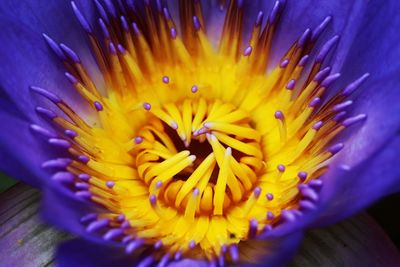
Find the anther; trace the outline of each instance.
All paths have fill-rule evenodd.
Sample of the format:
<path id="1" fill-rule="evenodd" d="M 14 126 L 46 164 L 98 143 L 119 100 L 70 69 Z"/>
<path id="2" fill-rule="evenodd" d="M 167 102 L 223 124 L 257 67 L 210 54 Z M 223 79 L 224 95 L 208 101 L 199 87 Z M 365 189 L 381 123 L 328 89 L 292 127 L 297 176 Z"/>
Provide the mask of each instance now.
<path id="1" fill-rule="evenodd" d="M 102 111 L 103 109 L 103 107 L 101 103 L 97 101 L 95 101 L 94 104 L 95 109 L 98 111 Z"/>
<path id="2" fill-rule="evenodd" d="M 152 265 L 152 264 L 155 260 L 154 256 L 152 255 L 150 255 L 141 260 L 137 266 L 138 267 L 148 267 Z"/>
<path id="3" fill-rule="evenodd" d="M 83 173 L 81 174 L 79 174 L 78 177 L 80 180 L 87 182 L 90 180 L 90 175 Z"/>
<path id="4" fill-rule="evenodd" d="M 111 41 L 109 45 L 108 48 L 109 46 L 109 51 L 111 55 L 116 55 L 117 53 L 117 51 L 115 46 Z"/>
<path id="5" fill-rule="evenodd" d="M 250 56 L 253 50 L 251 46 L 249 46 L 244 50 L 243 55 L 246 56 Z"/>
<path id="6" fill-rule="evenodd" d="M 120 214 L 116 217 L 116 221 L 119 222 L 123 222 L 125 219 L 126 218 L 124 214 Z"/>
<path id="7" fill-rule="evenodd" d="M 143 104 L 143 108 L 148 111 L 151 109 L 151 104 L 147 102 L 144 102 Z"/>
<path id="8" fill-rule="evenodd" d="M 280 2 L 278 1 L 276 1 L 274 5 L 272 10 L 268 19 L 268 21 L 270 24 L 274 24 L 276 21 L 279 14 L 280 6 Z"/>
<path id="9" fill-rule="evenodd" d="M 56 158 L 58 159 L 54 159 L 46 161 L 42 163 L 41 167 L 46 169 L 49 168 L 65 168 L 71 164 L 72 162 L 72 160 L 68 158 Z"/>
<path id="10" fill-rule="evenodd" d="M 303 34 L 302 34 L 297 43 L 299 48 L 302 48 L 307 42 L 311 36 L 311 31 L 308 27 Z"/>
<path id="11" fill-rule="evenodd" d="M 167 84 L 171 81 L 170 80 L 169 76 L 163 76 L 162 78 L 162 82 L 166 84 Z"/>
<path id="12" fill-rule="evenodd" d="M 121 23 L 121 24 L 123 28 L 125 31 L 125 32 L 129 32 L 129 26 L 124 16 L 122 16 L 120 17 Z"/>
<path id="13" fill-rule="evenodd" d="M 329 152 L 334 155 L 336 154 L 343 149 L 344 145 L 343 143 L 338 143 L 334 145 L 333 145 L 330 147 L 328 149 Z"/>
<path id="14" fill-rule="evenodd" d="M 156 195 L 152 194 L 154 195 L 150 195 L 149 198 L 150 202 L 152 206 L 156 205 L 157 198 Z"/>
<path id="15" fill-rule="evenodd" d="M 100 18 L 98 21 L 102 32 L 105 39 L 109 40 L 110 38 L 110 34 L 107 28 L 107 27 L 104 22 L 103 19 Z"/>
<path id="16" fill-rule="evenodd" d="M 65 54 L 66 54 L 68 58 L 72 60 L 74 63 L 79 64 L 81 63 L 79 56 L 70 48 L 64 44 L 60 44 L 60 47 Z"/>
<path id="17" fill-rule="evenodd" d="M 170 257 L 171 257 L 169 253 L 166 253 L 161 259 L 158 264 L 158 267 L 166 267 L 169 261 L 170 261 Z"/>
<path id="18" fill-rule="evenodd" d="M 282 210 L 281 214 L 281 218 L 285 221 L 290 222 L 292 222 L 296 220 L 296 218 L 293 212 L 286 210 Z"/>
<path id="19" fill-rule="evenodd" d="M 309 187 L 305 187 L 300 190 L 300 193 L 305 197 L 315 202 L 316 201 L 319 199 L 318 195 L 313 189 Z"/>
<path id="20" fill-rule="evenodd" d="M 135 238 L 131 235 L 126 235 L 128 236 L 123 237 L 121 241 L 122 244 L 126 245 L 134 239 Z"/>
<path id="21" fill-rule="evenodd" d="M 322 81 L 321 86 L 325 88 L 329 87 L 332 84 L 338 79 L 340 78 L 341 74 L 339 73 L 334 73 L 336 74 L 332 74 L 328 76 Z"/>
<path id="22" fill-rule="evenodd" d="M 339 122 L 342 121 L 347 114 L 347 112 L 345 111 L 344 111 L 337 113 L 333 118 L 333 119 L 335 122 Z"/>
<path id="23" fill-rule="evenodd" d="M 198 90 L 198 86 L 197 85 L 193 85 L 191 88 L 191 92 L 194 93 L 196 93 Z"/>
<path id="24" fill-rule="evenodd" d="M 313 99 L 312 99 L 309 104 L 309 107 L 313 107 L 313 108 L 317 106 L 321 101 L 322 100 L 318 97 L 317 97 Z"/>
<path id="25" fill-rule="evenodd" d="M 118 43 L 117 48 L 120 53 L 120 54 L 125 55 L 126 54 L 126 50 L 120 43 L 119 45 Z"/>
<path id="26" fill-rule="evenodd" d="M 335 112 L 339 112 L 352 105 L 353 103 L 353 101 L 351 100 L 349 100 L 344 102 L 334 105 L 336 106 L 333 106 L 332 110 Z"/>
<path id="27" fill-rule="evenodd" d="M 365 74 L 353 82 L 349 84 L 349 85 L 345 87 L 341 93 L 342 95 L 346 97 L 352 94 L 356 89 L 360 87 L 363 83 L 370 75 L 369 73 L 365 73 Z"/>
<path id="28" fill-rule="evenodd" d="M 311 37 L 311 41 L 314 42 L 315 42 L 318 37 L 319 37 L 331 20 L 332 18 L 333 17 L 329 16 L 322 21 L 320 25 L 316 27 L 316 28 L 313 32 Z"/>
<path id="29" fill-rule="evenodd" d="M 57 56 L 60 60 L 65 61 L 67 59 L 65 55 L 62 51 L 61 49 L 55 41 L 46 34 L 44 32 L 42 35 L 44 38 L 46 42 L 51 49 Z"/>
<path id="30" fill-rule="evenodd" d="M 313 129 L 318 131 L 323 125 L 323 122 L 321 121 L 319 121 L 315 123 L 312 127 Z"/>
<path id="31" fill-rule="evenodd" d="M 285 170 L 285 166 L 282 164 L 278 164 L 277 168 L 279 172 L 284 172 Z"/>
<path id="32" fill-rule="evenodd" d="M 321 83 L 329 74 L 331 70 L 331 68 L 329 67 L 327 67 L 323 69 L 318 72 L 317 73 L 314 77 L 313 80 L 318 83 Z"/>
<path id="33" fill-rule="evenodd" d="M 172 20 L 171 19 L 171 16 L 169 11 L 168 8 L 164 7 L 163 10 L 164 18 L 168 21 Z"/>
<path id="34" fill-rule="evenodd" d="M 259 197 L 261 193 L 261 188 L 260 187 L 256 187 L 253 192 L 254 194 L 254 196 L 256 199 L 259 198 Z"/>
<path id="35" fill-rule="evenodd" d="M 297 81 L 293 79 L 291 80 L 287 83 L 286 88 L 288 90 L 293 90 L 295 86 L 296 82 Z"/>
<path id="36" fill-rule="evenodd" d="M 255 219 L 251 219 L 249 222 L 248 238 L 252 239 L 253 238 L 257 235 L 258 223 L 259 222 Z"/>
<path id="37" fill-rule="evenodd" d="M 346 127 L 348 127 L 358 122 L 365 120 L 367 117 L 367 115 L 365 114 L 361 114 L 353 117 L 348 118 L 342 122 L 342 125 Z"/>
<path id="38" fill-rule="evenodd" d="M 256 19 L 255 24 L 256 27 L 260 27 L 262 23 L 264 15 L 265 14 L 261 11 L 259 11 Z"/>
<path id="39" fill-rule="evenodd" d="M 138 26 L 134 21 L 132 24 L 132 28 L 135 34 L 138 35 L 141 33 L 139 27 Z"/>
<path id="40" fill-rule="evenodd" d="M 94 2 L 102 20 L 104 20 L 108 25 L 110 22 L 108 16 L 104 8 L 98 0 L 95 0 Z"/>
<path id="41" fill-rule="evenodd" d="M 159 189 L 161 188 L 163 184 L 162 181 L 157 181 L 155 186 L 158 190 Z"/>
<path id="42" fill-rule="evenodd" d="M 193 25 L 195 30 L 198 31 L 201 29 L 201 24 L 199 18 L 197 16 L 193 16 Z"/>
<path id="43" fill-rule="evenodd" d="M 90 160 L 90 158 L 88 156 L 84 155 L 79 155 L 77 159 L 81 162 L 85 164 L 89 162 Z"/>
<path id="44" fill-rule="evenodd" d="M 160 240 L 159 240 L 154 244 L 153 248 L 154 246 L 154 249 L 158 250 L 159 249 L 163 246 L 163 242 Z"/>
<path id="45" fill-rule="evenodd" d="M 128 243 L 125 249 L 125 251 L 127 254 L 131 254 L 132 253 L 139 248 L 144 244 L 144 240 L 142 239 L 138 239 L 134 240 Z"/>
<path id="46" fill-rule="evenodd" d="M 80 222 L 84 224 L 85 223 L 87 223 L 97 219 L 97 214 L 93 213 L 88 213 L 90 214 L 85 215 L 80 218 Z"/>
<path id="47" fill-rule="evenodd" d="M 103 236 L 103 239 L 107 241 L 109 241 L 121 236 L 122 235 L 123 235 L 124 230 L 119 228 L 109 229 Z"/>
<path id="48" fill-rule="evenodd" d="M 55 138 L 56 136 L 57 135 L 48 130 L 40 126 L 35 124 L 31 124 L 30 127 L 31 130 L 47 138 Z"/>
<path id="49" fill-rule="evenodd" d="M 280 68 L 286 68 L 288 66 L 289 62 L 289 61 L 290 60 L 287 59 L 283 60 L 280 64 Z"/>
<path id="50" fill-rule="evenodd" d="M 75 192 L 74 193 L 74 194 L 78 199 L 89 200 L 92 198 L 93 194 L 90 192 L 86 190 L 80 190 Z"/>
<path id="51" fill-rule="evenodd" d="M 195 240 L 191 240 L 189 243 L 189 247 L 188 245 L 189 249 L 194 249 L 196 247 L 196 243 Z"/>
<path id="52" fill-rule="evenodd" d="M 274 115 L 276 119 L 281 120 L 285 119 L 284 118 L 283 112 L 279 110 L 277 111 L 276 111 Z"/>
<path id="53" fill-rule="evenodd" d="M 113 181 L 108 181 L 107 180 L 106 185 L 109 189 L 111 189 L 115 186 L 115 182 Z"/>
<path id="54" fill-rule="evenodd" d="M 127 220 L 125 220 L 121 225 L 120 227 L 123 229 L 127 229 L 131 227 L 130 222 Z"/>
<path id="55" fill-rule="evenodd" d="M 312 202 L 308 200 L 300 200 L 299 202 L 299 206 L 301 210 L 315 210 L 317 208 L 315 204 Z"/>
<path id="56" fill-rule="evenodd" d="M 313 187 L 313 188 L 318 190 L 319 188 L 320 190 L 323 185 L 323 181 L 319 179 L 314 179 L 312 180 L 307 184 L 311 187 Z"/>
<path id="57" fill-rule="evenodd" d="M 304 55 L 300 60 L 298 64 L 298 66 L 303 67 L 306 65 L 309 59 L 309 55 Z"/>
<path id="58" fill-rule="evenodd" d="M 90 233 L 101 229 L 109 225 L 110 220 L 106 218 L 102 218 L 104 219 L 99 219 L 90 223 L 86 228 L 86 231 Z"/>
<path id="59" fill-rule="evenodd" d="M 181 250 L 180 250 L 176 252 L 174 256 L 174 260 L 177 261 L 178 261 L 182 258 L 183 254 Z"/>
<path id="60" fill-rule="evenodd" d="M 134 140 L 135 144 L 141 144 L 143 141 L 143 137 L 139 136 L 135 137 Z"/>
<path id="61" fill-rule="evenodd" d="M 229 253 L 230 251 L 231 258 L 234 263 L 237 263 L 239 260 L 239 250 L 237 244 L 232 244 L 229 248 Z"/>
<path id="62" fill-rule="evenodd" d="M 268 211 L 267 214 L 267 219 L 270 220 L 274 219 L 275 216 L 274 215 L 271 211 Z"/>
<path id="63" fill-rule="evenodd" d="M 62 101 L 58 96 L 53 93 L 48 91 L 48 90 L 35 86 L 31 86 L 30 89 L 34 92 L 46 98 L 52 102 L 56 104 L 61 103 Z"/>
<path id="64" fill-rule="evenodd" d="M 267 193 L 266 196 L 267 200 L 272 201 L 274 198 L 273 194 L 271 193 Z"/>
<path id="65" fill-rule="evenodd" d="M 73 85 L 76 85 L 78 83 L 78 79 L 70 73 L 68 72 L 66 72 L 64 73 L 69 82 Z"/>
<path id="66" fill-rule="evenodd" d="M 113 3 L 113 1 L 109 0 L 104 0 L 104 3 L 108 12 L 110 13 L 112 17 L 116 18 L 117 16 L 117 12 L 115 7 Z"/>
<path id="67" fill-rule="evenodd" d="M 92 29 L 91 29 L 90 25 L 86 19 L 76 5 L 74 1 L 71 2 L 71 3 L 73 10 L 74 13 L 79 22 L 84 30 L 88 33 L 92 33 Z"/>
<path id="68" fill-rule="evenodd" d="M 337 42 L 340 36 L 336 35 L 325 43 L 322 47 L 320 51 L 317 55 L 315 60 L 317 63 L 321 63 L 326 57 L 329 52 Z"/>
<path id="69" fill-rule="evenodd" d="M 306 180 L 308 175 L 308 173 L 303 171 L 299 172 L 297 175 L 298 177 L 302 182 Z"/>
<path id="70" fill-rule="evenodd" d="M 92 197 L 92 193 L 86 190 L 79 190 L 81 191 L 77 191 L 74 193 L 76 197 L 84 199 L 90 199 Z"/>
<path id="71" fill-rule="evenodd" d="M 58 138 L 50 138 L 48 141 L 49 144 L 62 148 L 67 149 L 71 147 L 71 143 L 66 140 Z"/>
<path id="72" fill-rule="evenodd" d="M 72 183 L 74 180 L 74 175 L 72 173 L 68 172 L 56 172 L 51 178 L 56 181 L 64 183 Z"/>
<path id="73" fill-rule="evenodd" d="M 177 35 L 177 32 L 175 28 L 171 28 L 170 31 L 170 35 L 172 39 L 176 39 Z"/>
<path id="74" fill-rule="evenodd" d="M 70 129 L 66 129 L 64 132 L 65 135 L 73 139 L 74 138 L 78 135 L 75 131 Z"/>

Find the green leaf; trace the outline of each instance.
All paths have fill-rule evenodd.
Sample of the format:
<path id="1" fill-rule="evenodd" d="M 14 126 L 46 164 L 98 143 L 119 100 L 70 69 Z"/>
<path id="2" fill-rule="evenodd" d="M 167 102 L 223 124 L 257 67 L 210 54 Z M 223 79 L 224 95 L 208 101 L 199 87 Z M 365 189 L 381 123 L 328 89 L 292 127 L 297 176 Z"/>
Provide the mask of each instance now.
<path id="1" fill-rule="evenodd" d="M 12 186 L 16 184 L 17 182 L 17 181 L 9 177 L 4 174 L 0 173 L 0 193 L 3 192 L 8 189 Z"/>

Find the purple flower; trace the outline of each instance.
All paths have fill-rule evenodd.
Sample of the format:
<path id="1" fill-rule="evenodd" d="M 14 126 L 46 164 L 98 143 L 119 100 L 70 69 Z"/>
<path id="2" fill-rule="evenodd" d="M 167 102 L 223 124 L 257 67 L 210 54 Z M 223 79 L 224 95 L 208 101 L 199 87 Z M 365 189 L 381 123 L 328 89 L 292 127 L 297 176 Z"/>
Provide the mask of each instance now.
<path id="1" fill-rule="evenodd" d="M 221 266 L 235 264 L 242 266 L 279 266 L 290 260 L 300 242 L 304 229 L 336 222 L 358 211 L 377 199 L 400 189 L 398 164 L 400 106 L 398 89 L 399 69 L 398 1 L 355 1 L 167 1 L 94 0 L 72 2 L 72 7 L 63 1 L 43 3 L 27 0 L 20 2 L 6 1 L 0 6 L 1 44 L 1 121 L 5 128 L 0 132 L 1 170 L 41 189 L 43 193 L 42 213 L 47 221 L 83 238 L 60 245 L 57 257 L 60 266 L 153 266 Z"/>

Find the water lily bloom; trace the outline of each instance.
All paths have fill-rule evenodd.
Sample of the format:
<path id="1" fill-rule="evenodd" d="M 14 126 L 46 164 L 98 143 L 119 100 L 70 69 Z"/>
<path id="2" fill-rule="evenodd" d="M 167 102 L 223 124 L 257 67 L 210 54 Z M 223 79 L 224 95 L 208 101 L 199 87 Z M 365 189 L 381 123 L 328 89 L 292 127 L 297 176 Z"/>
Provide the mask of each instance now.
<path id="1" fill-rule="evenodd" d="M 5 128 L 0 132 L 1 170 L 41 189 L 43 193 L 42 214 L 47 221 L 83 238 L 63 244 L 58 251 L 57 260 L 60 266 L 279 266 L 290 260 L 300 242 L 304 228 L 333 223 L 354 213 L 382 196 L 399 190 L 398 152 L 400 59 L 398 2 L 360 1 L 152 1 L 106 0 L 40 3 L 32 0 L 18 1 L 3 1 L 0 8 L 1 34 L 1 121 Z"/>

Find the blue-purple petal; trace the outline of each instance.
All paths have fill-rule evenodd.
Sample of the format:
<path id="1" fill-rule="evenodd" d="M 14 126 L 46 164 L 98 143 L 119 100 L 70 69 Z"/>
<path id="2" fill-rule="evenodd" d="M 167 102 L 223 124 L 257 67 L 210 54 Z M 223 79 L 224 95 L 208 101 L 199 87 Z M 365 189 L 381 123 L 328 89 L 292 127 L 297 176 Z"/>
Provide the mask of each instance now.
<path id="1" fill-rule="evenodd" d="M 136 266 L 134 257 L 124 254 L 122 249 L 108 246 L 99 245 L 83 239 L 75 239 L 63 243 L 58 247 L 56 255 L 56 267 L 68 267 L 72 266 L 77 267 L 100 267 L 117 266 L 121 267 Z"/>
<path id="2" fill-rule="evenodd" d="M 294 233 L 276 238 L 260 239 L 253 239 L 239 243 L 239 248 L 240 254 L 238 263 L 233 266 L 241 267 L 275 267 L 286 266 L 287 263 L 291 261 L 301 242 L 303 236 L 302 232 L 294 232 Z M 186 259 L 179 261 L 171 262 L 167 267 L 206 267 L 210 265 L 204 260 Z"/>
<path id="3" fill-rule="evenodd" d="M 102 209 L 94 204 L 84 199 L 80 198 L 70 191 L 64 186 L 55 181 L 52 181 L 47 183 L 46 187 L 42 190 L 43 194 L 41 205 L 41 214 L 43 219 L 48 223 L 68 232 L 100 244 L 110 244 L 114 243 L 101 239 L 101 236 L 94 233 L 89 233 L 86 229 L 86 225 L 80 220 L 85 216 L 92 213 L 96 214 L 102 211 Z"/>
<path id="4" fill-rule="evenodd" d="M 388 1 L 383 5 L 377 1 L 372 1 L 369 5 L 359 33 L 344 65 L 342 74 L 346 77 L 353 76 L 357 73 L 370 72 L 371 76 L 360 91 L 353 106 L 352 114 L 366 113 L 368 117 L 362 125 L 355 126 L 340 138 L 345 141 L 345 147 L 334 163 L 336 169 L 326 175 L 324 179 L 326 183 L 321 193 L 324 203 L 322 207 L 323 214 L 319 222 L 324 224 L 342 219 L 367 206 L 381 197 L 400 190 L 400 173 L 397 167 L 400 162 L 398 157 L 399 143 L 400 117 L 394 114 L 400 114 L 400 106 L 393 103 L 400 102 L 400 75 L 399 48 L 400 38 L 396 31 L 400 26 L 400 19 L 395 15 L 400 6 L 399 1 Z M 340 170 L 340 165 L 345 165 L 350 171 Z"/>
<path id="5" fill-rule="evenodd" d="M 334 223 L 347 217 L 359 211 L 385 195 L 400 191 L 400 170 L 398 167 L 400 163 L 399 153 L 400 149 L 400 137 L 398 134 L 390 140 L 389 140 L 381 147 L 369 158 L 350 168 L 345 165 L 339 166 L 328 175 L 324 179 L 325 184 L 322 190 L 320 207 L 321 211 L 319 217 L 312 225 L 325 225 Z"/>
<path id="6" fill-rule="evenodd" d="M 40 2 L 31 0 L 21 2 L 3 1 L 0 7 L 0 25 L 1 29 L 0 36 L 0 55 L 3 65 L 8 66 L 0 71 L 0 87 L 15 105 L 15 109 L 31 118 L 35 118 L 34 107 L 40 100 L 32 101 L 32 94 L 29 90 L 29 86 L 34 85 L 44 87 L 58 94 L 79 110 L 85 110 L 81 99 L 64 76 L 64 69 L 61 64 L 46 45 L 41 33 L 46 33 L 58 42 L 63 42 L 74 49 L 81 55 L 82 61 L 88 65 L 90 73 L 95 80 L 99 78 L 98 71 L 88 49 L 87 38 L 73 14 L 71 6 L 69 1 L 60 1 Z M 90 1 L 77 1 L 82 5 L 87 6 Z"/>
<path id="7" fill-rule="evenodd" d="M 0 124 L 4 127 L 0 132 L 0 151 L 2 152 L 0 156 L 0 171 L 7 173 L 9 175 L 34 186 L 38 187 L 42 185 L 44 180 L 49 177 L 41 167 L 42 162 L 52 155 L 46 151 L 46 150 L 40 142 L 29 129 L 29 124 L 23 119 L 5 111 L 0 111 Z"/>
<path id="8" fill-rule="evenodd" d="M 396 31 L 400 26 L 400 18 L 396 16 L 397 12 L 400 8 L 400 2 L 396 1 L 387 1 L 384 5 L 377 1 L 371 1 L 359 32 L 351 49 L 347 59 L 342 69 L 342 80 L 345 82 L 360 76 L 368 71 L 371 75 L 356 95 L 358 94 L 354 101 L 352 113 L 355 114 L 365 113 L 368 117 L 362 127 L 353 127 L 343 139 L 346 139 L 346 146 L 342 153 L 342 161 L 349 165 L 354 165 L 371 155 L 397 132 L 400 127 L 400 116 L 395 116 L 400 113 L 400 106 L 392 103 L 398 103 L 400 100 L 400 94 L 399 90 L 400 86 L 400 48 L 399 50 L 400 38 Z M 353 135 L 352 131 L 357 131 Z"/>

